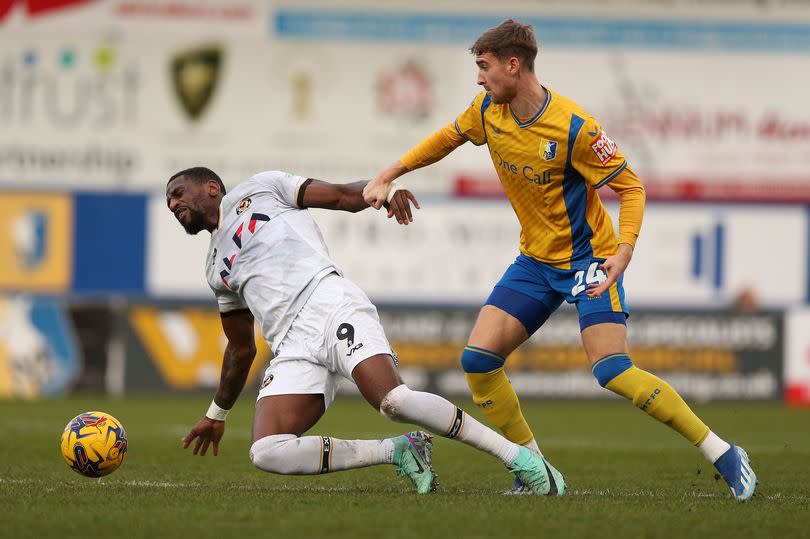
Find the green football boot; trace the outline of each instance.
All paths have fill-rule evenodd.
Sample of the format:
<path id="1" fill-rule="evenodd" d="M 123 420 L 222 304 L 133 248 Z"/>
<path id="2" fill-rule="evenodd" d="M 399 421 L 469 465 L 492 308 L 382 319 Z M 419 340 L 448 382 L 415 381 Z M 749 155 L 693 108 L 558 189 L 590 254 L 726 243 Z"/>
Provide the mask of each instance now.
<path id="1" fill-rule="evenodd" d="M 515 484 L 510 494 L 522 494 L 530 492 L 537 495 L 560 496 L 565 495 L 566 485 L 562 474 L 543 457 L 524 447 L 520 446 L 518 455 L 508 468 L 516 477 Z"/>
<path id="2" fill-rule="evenodd" d="M 406 476 L 416 485 L 418 494 L 424 494 L 436 490 L 437 484 L 437 476 L 434 472 L 431 465 L 432 437 L 428 433 L 421 431 L 413 431 L 392 439 L 395 449 L 393 462 L 397 467 L 396 474 L 402 476 Z"/>

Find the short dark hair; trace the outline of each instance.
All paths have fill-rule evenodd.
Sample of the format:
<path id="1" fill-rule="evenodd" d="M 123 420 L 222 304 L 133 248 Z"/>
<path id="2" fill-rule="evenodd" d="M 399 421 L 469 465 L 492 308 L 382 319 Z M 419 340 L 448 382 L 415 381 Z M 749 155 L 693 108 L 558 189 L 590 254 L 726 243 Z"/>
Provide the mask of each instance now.
<path id="1" fill-rule="evenodd" d="M 199 166 L 197 167 L 192 167 L 178 172 L 169 178 L 167 185 L 173 180 L 181 176 L 191 179 L 201 184 L 210 181 L 214 181 L 218 183 L 223 195 L 226 194 L 226 189 L 220 177 L 213 171 L 208 168 Z"/>
<path id="2" fill-rule="evenodd" d="M 530 72 L 534 72 L 534 62 L 538 49 L 534 31 L 531 25 L 522 24 L 512 19 L 507 19 L 495 27 L 485 31 L 469 49 L 471 53 L 477 56 L 486 53 L 493 53 L 499 60 L 504 61 L 511 57 L 517 57 Z"/>

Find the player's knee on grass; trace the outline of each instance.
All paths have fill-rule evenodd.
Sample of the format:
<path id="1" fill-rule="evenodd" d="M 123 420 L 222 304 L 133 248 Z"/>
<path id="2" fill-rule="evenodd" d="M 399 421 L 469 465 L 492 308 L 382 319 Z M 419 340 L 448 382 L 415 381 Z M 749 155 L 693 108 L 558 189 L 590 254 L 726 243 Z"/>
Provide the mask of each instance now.
<path id="1" fill-rule="evenodd" d="M 299 462 L 303 459 L 295 459 L 298 439 L 294 434 L 278 434 L 264 437 L 253 443 L 250 449 L 250 458 L 254 466 L 264 471 L 280 474 L 296 474 L 305 473 L 300 468 Z"/>
<path id="2" fill-rule="evenodd" d="M 401 384 L 392 390 L 382 399 L 379 411 L 384 417 L 397 422 L 407 422 L 404 410 L 405 402 L 413 391 L 407 385 Z"/>

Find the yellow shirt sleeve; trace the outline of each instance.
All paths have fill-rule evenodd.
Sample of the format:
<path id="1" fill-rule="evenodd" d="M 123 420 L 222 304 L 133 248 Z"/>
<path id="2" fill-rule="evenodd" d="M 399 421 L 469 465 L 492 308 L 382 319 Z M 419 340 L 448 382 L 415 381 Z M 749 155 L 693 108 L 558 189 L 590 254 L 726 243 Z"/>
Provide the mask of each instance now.
<path id="1" fill-rule="evenodd" d="M 443 158 L 466 141 L 462 136 L 457 133 L 452 123 L 440 129 L 425 139 L 410 150 L 400 158 L 400 162 L 409 171 L 429 165 Z"/>
<path id="2" fill-rule="evenodd" d="M 627 243 L 634 247 L 639 234 L 642 222 L 646 196 L 644 187 L 640 179 L 630 167 L 626 167 L 613 179 L 608 184 L 610 188 L 618 194 L 620 200 L 619 215 L 619 234 L 618 243 Z"/>
<path id="3" fill-rule="evenodd" d="M 580 173 L 591 188 L 597 189 L 608 184 L 619 196 L 620 201 L 619 230 L 619 243 L 627 243 L 634 247 L 640 231 L 645 203 L 645 190 L 638 176 L 629 168 L 623 155 L 616 145 L 593 118 L 588 117 L 583 124 L 574 146 L 572 161 L 574 168 Z"/>
<path id="4" fill-rule="evenodd" d="M 475 97 L 468 108 L 460 114 L 454 122 L 438 130 L 409 151 L 400 158 L 400 162 L 409 171 L 429 165 L 438 161 L 468 140 L 479 146 L 486 142 L 486 136 L 484 130 L 481 110 L 483 102 L 486 97 L 486 92 L 482 92 Z"/>

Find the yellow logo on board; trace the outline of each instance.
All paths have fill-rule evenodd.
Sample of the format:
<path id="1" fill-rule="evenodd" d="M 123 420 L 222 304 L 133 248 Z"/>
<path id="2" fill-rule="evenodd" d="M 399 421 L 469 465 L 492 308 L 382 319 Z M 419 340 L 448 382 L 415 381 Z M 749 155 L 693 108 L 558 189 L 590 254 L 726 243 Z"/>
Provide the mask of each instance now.
<path id="1" fill-rule="evenodd" d="M 227 341 L 222 329 L 218 311 L 209 309 L 194 309 L 164 310 L 148 307 L 135 307 L 130 314 L 130 321 L 136 333 L 164 379 L 171 387 L 179 389 L 192 389 L 204 387 L 216 387 L 219 381 L 223 355 Z M 254 332 L 257 351 L 248 379 L 248 383 L 254 380 L 264 369 L 271 354 L 269 347 L 258 330 Z"/>
<path id="2" fill-rule="evenodd" d="M 64 293 L 68 291 L 71 279 L 73 230 L 73 205 L 70 197 L 62 194 L 4 193 L 0 199 L 0 259 L 3 265 L 0 275 L 0 289 L 28 292 L 47 293 Z"/>

